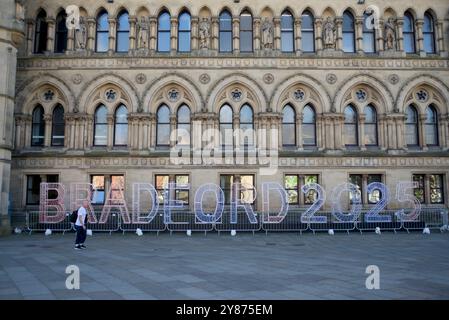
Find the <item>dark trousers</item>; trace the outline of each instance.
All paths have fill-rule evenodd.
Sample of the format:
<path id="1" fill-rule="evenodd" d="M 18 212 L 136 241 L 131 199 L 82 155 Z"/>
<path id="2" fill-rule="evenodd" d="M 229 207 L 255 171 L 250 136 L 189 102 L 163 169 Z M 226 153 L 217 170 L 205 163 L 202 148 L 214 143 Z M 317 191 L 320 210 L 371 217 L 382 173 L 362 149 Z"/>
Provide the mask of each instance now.
<path id="1" fill-rule="evenodd" d="M 85 229 L 81 226 L 79 226 L 75 225 L 76 235 L 76 239 L 75 244 L 84 244 L 84 243 L 86 239 L 86 229 Z"/>

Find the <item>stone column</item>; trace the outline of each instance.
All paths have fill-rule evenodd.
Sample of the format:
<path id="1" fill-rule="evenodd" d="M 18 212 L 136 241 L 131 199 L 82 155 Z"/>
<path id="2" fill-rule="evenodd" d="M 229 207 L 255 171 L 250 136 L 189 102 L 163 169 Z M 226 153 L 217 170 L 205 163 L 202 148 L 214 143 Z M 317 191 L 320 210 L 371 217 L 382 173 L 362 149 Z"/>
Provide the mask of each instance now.
<path id="1" fill-rule="evenodd" d="M 137 17 L 135 16 L 130 16 L 129 19 L 129 25 L 130 29 L 129 38 L 129 47 L 130 51 L 132 51 L 136 49 L 136 29 Z"/>
<path id="2" fill-rule="evenodd" d="M 356 51 L 358 54 L 362 54 L 364 53 L 363 46 L 363 17 L 356 17 L 355 21 L 355 25 L 356 43 Z"/>
<path id="3" fill-rule="evenodd" d="M 109 30 L 109 48 L 108 52 L 109 54 L 113 54 L 116 50 L 116 19 L 114 18 L 108 18 Z"/>
<path id="4" fill-rule="evenodd" d="M 171 17 L 170 22 L 171 20 L 171 29 L 170 33 L 171 45 L 171 51 L 172 53 L 176 53 L 178 48 L 178 21 L 177 17 Z"/>
<path id="5" fill-rule="evenodd" d="M 343 42 L 342 44 L 343 38 L 343 29 L 342 31 L 343 18 L 341 17 L 336 17 L 335 20 L 336 27 L 337 29 L 337 33 L 336 50 L 338 50 L 342 51 L 343 49 Z"/>
<path id="6" fill-rule="evenodd" d="M 262 49 L 263 49 L 261 45 L 261 40 L 260 27 L 261 19 L 258 17 L 254 17 L 253 20 L 253 33 L 254 31 L 253 44 L 254 52 L 258 52 Z M 276 30 L 275 33 L 276 35 Z"/>
<path id="7" fill-rule="evenodd" d="M 50 114 L 45 114 L 43 118 L 45 124 L 44 145 L 45 147 L 49 147 L 51 146 L 52 122 L 52 115 Z"/>
<path id="8" fill-rule="evenodd" d="M 217 52 L 218 52 L 219 48 L 219 18 L 215 16 L 211 18 L 211 49 Z"/>
<path id="9" fill-rule="evenodd" d="M 33 54 L 34 50 L 33 44 L 34 42 L 34 31 L 35 23 L 33 19 L 27 19 L 26 22 L 26 28 L 27 26 L 26 35 L 26 41 L 27 55 L 29 55 Z"/>
<path id="10" fill-rule="evenodd" d="M 365 121 L 366 119 L 365 114 L 360 113 L 359 116 L 359 146 L 361 150 L 366 150 L 365 141 Z"/>
<path id="11" fill-rule="evenodd" d="M 239 44 L 240 36 L 240 28 L 239 30 L 240 24 L 240 20 L 238 16 L 237 17 L 233 17 L 232 21 L 233 25 L 233 53 L 235 54 L 239 54 L 240 50 L 240 42 Z"/>
<path id="12" fill-rule="evenodd" d="M 191 47 L 192 51 L 197 51 L 199 48 L 198 40 L 199 36 L 198 32 L 199 32 L 198 26 L 199 22 L 199 18 L 197 17 L 192 17 L 191 22 Z"/>
<path id="13" fill-rule="evenodd" d="M 302 125 L 303 117 L 302 113 L 299 113 L 296 118 L 296 141 L 297 149 L 299 150 L 303 150 L 303 144 L 302 129 Z"/>
<path id="14" fill-rule="evenodd" d="M 176 128 L 176 123 L 177 125 L 176 118 L 176 113 L 172 113 L 170 116 L 170 147 L 172 148 L 176 145 L 176 141 L 174 140 L 172 140 L 171 134 Z"/>
<path id="15" fill-rule="evenodd" d="M 46 19 L 47 25 L 47 37 L 46 50 L 49 52 L 54 52 L 54 46 L 55 26 L 55 19 L 50 17 Z"/>
<path id="16" fill-rule="evenodd" d="M 376 44 L 376 48 L 378 52 L 380 52 L 384 51 L 384 39 L 383 35 L 384 25 L 384 20 L 380 18 L 378 22 L 379 24 L 378 28 L 375 28 Z"/>
<path id="17" fill-rule="evenodd" d="M 155 114 L 151 114 L 150 127 L 151 132 L 150 133 L 150 146 L 149 146 L 151 150 L 154 150 L 156 146 L 156 116 Z"/>
<path id="18" fill-rule="evenodd" d="M 66 53 L 70 53 L 70 52 L 74 51 L 75 45 L 75 30 L 74 28 L 70 28 L 69 30 L 68 28 L 67 43 L 67 48 Z"/>
<path id="19" fill-rule="evenodd" d="M 281 25 L 281 21 L 280 17 L 276 17 L 273 19 L 274 27 L 274 47 L 273 49 L 279 52 L 281 51 L 281 28 L 280 23 Z"/>
<path id="20" fill-rule="evenodd" d="M 299 55 L 301 54 L 301 42 L 302 38 L 301 27 L 302 20 L 299 16 L 299 18 L 295 18 L 294 23 L 294 41 L 296 54 Z"/>
<path id="21" fill-rule="evenodd" d="M 87 18 L 87 25 L 88 23 L 87 30 L 87 50 L 93 52 L 91 51 L 95 51 L 95 46 L 96 48 L 95 41 L 95 37 L 96 19 L 94 18 Z"/>
<path id="22" fill-rule="evenodd" d="M 323 20 L 320 18 L 316 18 L 315 21 L 315 44 L 316 52 L 318 53 L 322 52 L 323 47 L 322 34 L 322 24 Z"/>
<path id="23" fill-rule="evenodd" d="M 114 115 L 108 115 L 107 118 L 108 129 L 107 132 L 107 146 L 108 148 L 112 148 L 113 146 L 114 124 Z"/>
<path id="24" fill-rule="evenodd" d="M 424 150 L 427 150 L 427 147 L 425 139 L 425 121 L 427 120 L 427 116 L 424 114 L 420 115 L 419 116 L 419 143 L 420 147 Z"/>
<path id="25" fill-rule="evenodd" d="M 444 32 L 443 21 L 441 20 L 437 20 L 436 27 L 436 32 L 437 38 L 436 40 L 437 48 L 439 55 L 443 57 L 447 56 L 447 52 L 445 51 L 444 42 Z"/>
<path id="26" fill-rule="evenodd" d="M 426 56 L 426 53 L 424 49 L 423 36 L 423 28 L 424 20 L 422 19 L 417 19 L 416 22 L 417 43 L 417 51 L 420 55 L 421 57 Z"/>
<path id="27" fill-rule="evenodd" d="M 403 32 L 403 26 L 404 22 L 403 18 L 397 18 L 397 50 L 402 53 L 404 53 Z"/>
<path id="28" fill-rule="evenodd" d="M 149 37 L 150 53 L 154 54 L 155 50 L 156 52 L 157 44 L 157 18 L 155 17 L 150 17 L 149 22 L 150 28 Z"/>

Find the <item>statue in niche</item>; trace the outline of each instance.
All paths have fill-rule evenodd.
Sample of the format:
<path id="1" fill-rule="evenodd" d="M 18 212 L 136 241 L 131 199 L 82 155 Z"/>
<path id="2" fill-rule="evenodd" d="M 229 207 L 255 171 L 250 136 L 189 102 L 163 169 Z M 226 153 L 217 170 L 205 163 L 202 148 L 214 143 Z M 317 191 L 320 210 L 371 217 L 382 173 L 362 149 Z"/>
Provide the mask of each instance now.
<path id="1" fill-rule="evenodd" d="M 200 49 L 207 49 L 209 48 L 210 30 L 210 23 L 208 18 L 203 17 L 199 25 L 199 31 L 200 45 Z"/>
<path id="2" fill-rule="evenodd" d="M 84 50 L 86 49 L 87 35 L 87 29 L 84 17 L 81 16 L 79 19 L 79 26 L 75 31 L 75 48 L 78 50 Z"/>
<path id="3" fill-rule="evenodd" d="M 323 27 L 323 33 L 324 47 L 328 49 L 335 49 L 336 35 L 336 28 L 335 23 L 331 17 L 327 17 Z"/>
<path id="4" fill-rule="evenodd" d="M 148 19 L 144 16 L 142 16 L 138 22 L 137 29 L 138 27 L 137 40 L 137 48 L 140 49 L 146 49 L 148 48 L 149 34 L 149 26 Z"/>
<path id="5" fill-rule="evenodd" d="M 384 33 L 385 50 L 395 50 L 396 41 L 395 26 L 395 19 L 391 17 L 390 17 L 385 24 Z"/>
<path id="6" fill-rule="evenodd" d="M 273 49 L 273 24 L 269 19 L 268 17 L 265 17 L 261 27 L 262 39 L 261 38 L 262 42 L 263 49 Z"/>

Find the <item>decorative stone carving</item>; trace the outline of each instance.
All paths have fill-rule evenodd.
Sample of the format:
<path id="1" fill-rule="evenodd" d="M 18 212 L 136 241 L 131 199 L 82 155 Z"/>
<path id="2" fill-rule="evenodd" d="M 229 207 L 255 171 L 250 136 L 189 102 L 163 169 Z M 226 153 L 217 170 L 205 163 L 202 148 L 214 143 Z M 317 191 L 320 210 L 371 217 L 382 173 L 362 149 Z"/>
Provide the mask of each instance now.
<path id="1" fill-rule="evenodd" d="M 327 73 L 326 80 L 329 84 L 335 84 L 337 80 L 337 76 L 335 74 L 331 73 L 329 73 L 328 75 Z"/>
<path id="2" fill-rule="evenodd" d="M 210 23 L 208 18 L 203 17 L 199 25 L 199 33 L 200 45 L 200 49 L 208 49 L 209 47 L 210 33 Z"/>
<path id="3" fill-rule="evenodd" d="M 48 90 L 44 92 L 43 97 L 45 101 L 52 101 L 54 96 L 54 92 L 52 90 Z"/>
<path id="4" fill-rule="evenodd" d="M 363 102 L 367 100 L 367 93 L 366 91 L 362 89 L 358 89 L 355 93 L 355 95 L 357 99 L 359 102 Z"/>
<path id="5" fill-rule="evenodd" d="M 263 76 L 263 80 L 266 84 L 270 84 L 274 82 L 274 78 L 273 74 L 269 73 L 267 73 Z"/>
<path id="6" fill-rule="evenodd" d="M 242 96 L 242 91 L 237 88 L 236 88 L 232 91 L 231 92 L 231 96 L 233 100 L 237 102 L 241 100 Z"/>
<path id="7" fill-rule="evenodd" d="M 324 22 L 323 29 L 323 36 L 324 48 L 327 49 L 335 49 L 336 39 L 336 26 L 334 21 L 331 17 L 327 17 L 326 21 Z"/>
<path id="8" fill-rule="evenodd" d="M 137 25 L 138 32 L 137 35 L 137 47 L 139 50 L 143 50 L 148 49 L 149 35 L 149 25 L 148 18 L 144 16 L 142 16 L 138 22 Z"/>
<path id="9" fill-rule="evenodd" d="M 274 29 L 272 21 L 270 21 L 268 17 L 265 17 L 263 22 L 261 26 L 261 32 L 262 36 L 261 41 L 262 39 L 262 45 L 263 49 L 273 49 L 273 39 L 274 41 L 273 32 Z"/>
<path id="10" fill-rule="evenodd" d="M 117 95 L 116 91 L 112 89 L 107 89 L 105 93 L 105 97 L 107 101 L 114 101 L 116 99 Z"/>
<path id="11" fill-rule="evenodd" d="M 145 75 L 142 73 L 140 73 L 136 75 L 135 79 L 136 83 L 141 84 L 145 83 L 147 79 Z"/>
<path id="12" fill-rule="evenodd" d="M 86 49 L 87 35 L 87 30 L 86 23 L 84 17 L 81 16 L 79 20 L 79 26 L 75 31 L 75 49 L 78 50 L 84 50 Z"/>
<path id="13" fill-rule="evenodd" d="M 178 100 L 179 98 L 179 91 L 177 89 L 173 88 L 174 89 L 170 89 L 167 94 L 168 95 L 168 99 L 172 102 L 174 102 Z"/>
<path id="14" fill-rule="evenodd" d="M 294 99 L 298 101 L 303 101 L 305 96 L 305 92 L 301 89 L 298 89 L 294 91 L 293 94 Z"/>
<path id="15" fill-rule="evenodd" d="M 392 51 L 396 49 L 396 42 L 395 23 L 395 19 L 391 17 L 390 17 L 385 24 L 384 31 L 384 39 L 385 45 L 384 43 L 385 50 Z"/>
<path id="16" fill-rule="evenodd" d="M 428 91 L 426 91 L 422 89 L 421 89 L 416 92 L 416 99 L 421 102 L 425 102 L 427 101 L 429 96 L 427 92 Z"/>
<path id="17" fill-rule="evenodd" d="M 392 74 L 388 76 L 388 81 L 392 84 L 394 85 L 398 83 L 399 81 L 399 76 L 396 74 Z"/>
<path id="18" fill-rule="evenodd" d="M 200 75 L 199 80 L 202 84 L 207 84 L 209 83 L 211 79 L 209 75 L 206 73 L 204 73 Z"/>
<path id="19" fill-rule="evenodd" d="M 73 75 L 72 78 L 72 82 L 75 84 L 79 84 L 81 83 L 83 79 L 82 75 L 78 73 L 78 74 Z"/>

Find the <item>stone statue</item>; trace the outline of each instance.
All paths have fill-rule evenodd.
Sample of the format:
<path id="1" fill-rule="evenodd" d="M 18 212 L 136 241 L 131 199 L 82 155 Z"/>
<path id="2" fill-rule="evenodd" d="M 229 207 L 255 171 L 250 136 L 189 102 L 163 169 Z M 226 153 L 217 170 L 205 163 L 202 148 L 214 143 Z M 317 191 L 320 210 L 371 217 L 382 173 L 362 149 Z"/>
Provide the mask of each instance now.
<path id="1" fill-rule="evenodd" d="M 384 33 L 385 50 L 395 50 L 396 37 L 395 32 L 395 22 L 394 18 L 390 17 L 385 24 Z"/>
<path id="2" fill-rule="evenodd" d="M 261 27 L 262 39 L 262 47 L 265 49 L 273 49 L 273 24 L 269 19 L 268 17 L 265 17 Z"/>
<path id="3" fill-rule="evenodd" d="M 81 16 L 79 19 L 79 26 L 80 27 L 75 30 L 75 49 L 80 50 L 84 50 L 86 49 L 87 35 L 87 29 L 84 17 Z"/>
<path id="4" fill-rule="evenodd" d="M 204 17 L 203 17 L 199 25 L 199 31 L 200 45 L 200 49 L 208 49 L 209 47 L 210 30 L 210 26 L 209 19 Z"/>
<path id="5" fill-rule="evenodd" d="M 139 21 L 137 27 L 138 27 L 137 42 L 137 48 L 140 49 L 146 49 L 148 48 L 149 34 L 149 25 L 148 20 L 146 17 L 142 16 Z"/>
<path id="6" fill-rule="evenodd" d="M 332 18 L 331 17 L 327 17 L 323 27 L 323 33 L 324 47 L 327 48 L 334 49 L 335 47 L 336 33 L 336 29 L 335 24 Z"/>

